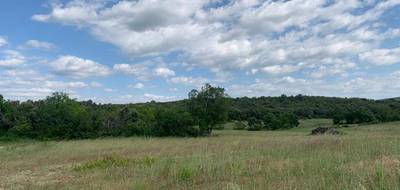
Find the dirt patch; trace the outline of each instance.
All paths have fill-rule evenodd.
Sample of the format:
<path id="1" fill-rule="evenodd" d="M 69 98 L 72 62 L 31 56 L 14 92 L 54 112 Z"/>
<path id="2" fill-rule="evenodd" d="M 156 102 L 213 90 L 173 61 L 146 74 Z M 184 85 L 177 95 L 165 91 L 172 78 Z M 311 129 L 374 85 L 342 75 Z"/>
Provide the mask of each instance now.
<path id="1" fill-rule="evenodd" d="M 65 183 L 72 180 L 75 177 L 66 173 L 68 166 L 64 165 L 55 165 L 40 169 L 39 168 L 35 168 L 21 171 L 15 174 L 11 174 L 0 181 L 0 185 L 1 183 L 0 189 L 3 188 L 7 189 L 12 187 L 14 189 L 23 189 L 27 186 L 34 184 L 36 186 L 43 186 L 56 184 L 61 183 Z"/>

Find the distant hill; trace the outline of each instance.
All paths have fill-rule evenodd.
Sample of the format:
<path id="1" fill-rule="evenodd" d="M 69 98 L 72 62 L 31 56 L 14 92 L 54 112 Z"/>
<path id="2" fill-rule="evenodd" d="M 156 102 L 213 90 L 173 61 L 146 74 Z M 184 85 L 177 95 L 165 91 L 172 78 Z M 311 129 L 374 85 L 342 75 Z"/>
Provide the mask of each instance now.
<path id="1" fill-rule="evenodd" d="M 276 97 L 251 97 L 229 98 L 230 104 L 231 106 L 229 115 L 231 120 L 246 120 L 251 117 L 262 118 L 267 112 L 272 113 L 292 113 L 301 118 L 334 118 L 338 113 L 357 112 L 363 112 L 363 114 L 372 115 L 376 119 L 381 121 L 394 120 L 400 120 L 400 98 L 393 98 L 377 100 L 362 98 L 348 98 L 300 95 L 292 96 L 281 95 Z M 164 107 L 185 107 L 187 100 L 179 100 L 181 101 L 167 102 L 160 103 L 158 102 L 152 102 L 136 104 L 129 104 L 133 107 L 145 107 L 149 106 Z M 121 107 L 126 105 L 119 105 L 116 107 Z"/>
<path id="2" fill-rule="evenodd" d="M 381 101 L 400 101 L 400 97 L 393 97 L 395 98 L 391 98 L 381 99 Z"/>

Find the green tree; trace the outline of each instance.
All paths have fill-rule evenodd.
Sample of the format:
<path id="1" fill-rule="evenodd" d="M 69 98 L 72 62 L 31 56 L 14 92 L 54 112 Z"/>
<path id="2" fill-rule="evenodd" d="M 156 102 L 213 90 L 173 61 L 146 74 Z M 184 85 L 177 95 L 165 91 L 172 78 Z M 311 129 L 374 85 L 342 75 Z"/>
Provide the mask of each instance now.
<path id="1" fill-rule="evenodd" d="M 65 139 L 84 138 L 88 138 L 93 131 L 90 124 L 90 116 L 88 112 L 80 103 L 73 99 L 69 98 L 67 94 L 63 93 L 56 92 L 54 93 L 43 101 L 40 102 L 38 108 L 34 117 L 37 120 L 34 125 L 33 128 L 39 138 L 50 138 Z"/>
<path id="2" fill-rule="evenodd" d="M 12 102 L 4 100 L 3 96 L 1 94 L 0 97 L 0 136 L 6 134 L 8 130 L 15 126 L 16 121 L 16 117 L 17 107 L 18 102 Z"/>
<path id="3" fill-rule="evenodd" d="M 299 122 L 297 116 L 293 114 L 289 113 L 285 113 L 280 115 L 280 120 L 279 118 L 280 122 L 281 128 L 285 129 L 294 128 L 299 126 Z"/>
<path id="4" fill-rule="evenodd" d="M 248 126 L 247 130 L 253 131 L 257 131 L 262 130 L 263 126 L 263 121 L 254 117 L 250 117 L 252 118 L 249 118 L 248 122 Z"/>
<path id="5" fill-rule="evenodd" d="M 157 121 L 154 127 L 154 135 L 161 136 L 197 136 L 199 132 L 193 126 L 193 121 L 191 115 L 187 112 L 178 108 L 162 108 L 158 110 L 157 109 L 156 117 Z"/>
<path id="6" fill-rule="evenodd" d="M 228 104 L 227 99 L 228 95 L 225 93 L 225 89 L 220 87 L 214 87 L 209 84 L 205 84 L 200 91 L 196 90 L 192 90 L 189 94 L 189 109 L 193 117 L 197 120 L 200 130 L 203 135 L 207 135 L 211 134 L 212 130 L 217 124 L 222 123 L 227 120 L 228 112 Z"/>
<path id="7" fill-rule="evenodd" d="M 281 127 L 280 125 L 281 125 L 278 118 L 274 114 L 270 112 L 266 112 L 263 116 L 263 118 L 264 128 L 268 130 L 275 130 Z"/>

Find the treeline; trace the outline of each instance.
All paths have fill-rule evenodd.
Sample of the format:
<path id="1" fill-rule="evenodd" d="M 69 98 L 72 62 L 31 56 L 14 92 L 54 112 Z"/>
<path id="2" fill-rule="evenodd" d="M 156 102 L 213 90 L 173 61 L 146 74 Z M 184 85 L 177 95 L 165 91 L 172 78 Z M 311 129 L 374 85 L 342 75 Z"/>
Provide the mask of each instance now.
<path id="1" fill-rule="evenodd" d="M 92 138 L 110 136 L 131 136 L 135 135 L 148 136 L 202 136 L 209 135 L 214 127 L 219 124 L 224 123 L 228 118 L 228 96 L 223 88 L 211 86 L 207 84 L 199 90 L 201 91 L 193 90 L 189 93 L 189 99 L 184 101 L 169 103 L 155 103 L 118 105 L 108 104 L 105 105 L 97 104 L 91 101 L 79 102 L 69 97 L 64 93 L 55 93 L 43 100 L 22 102 L 12 101 L 7 101 L 0 95 L 0 137 L 5 138 L 61 139 L 77 139 Z"/>
<path id="2" fill-rule="evenodd" d="M 248 98 L 231 98 L 225 93 L 225 89 L 207 84 L 198 91 L 193 89 L 189 94 L 189 98 L 181 101 L 162 103 L 151 102 L 147 103 L 119 105 L 113 104 L 97 104 L 91 101 L 79 102 L 63 93 L 55 93 L 43 100 L 22 102 L 5 100 L 0 94 L 0 138 L 65 139 L 79 139 L 112 136 L 203 136 L 211 134 L 212 130 L 229 121 L 235 124 L 235 129 L 250 130 L 272 130 L 292 128 L 299 125 L 298 119 L 317 118 L 333 118 L 335 124 L 348 124 L 396 121 L 400 120 L 400 101 L 395 99 L 381 100 L 373 100 L 354 98 L 338 98 L 303 96 L 304 95 L 291 96 Z"/>
<path id="3" fill-rule="evenodd" d="M 287 96 L 283 95 L 279 97 L 237 98 L 231 100 L 232 107 L 229 112 L 229 119 L 232 120 L 247 121 L 252 118 L 265 121 L 264 117 L 271 118 L 269 117 L 275 118 L 285 114 L 294 115 L 300 119 L 323 118 L 333 119 L 335 124 L 348 124 L 371 123 L 395 121 L 400 121 L 400 101 L 396 99 L 376 100 L 357 98 L 340 98 L 330 97 L 308 96 L 299 95 L 295 96 Z M 268 115 L 276 115 L 274 116 L 266 116 Z"/>

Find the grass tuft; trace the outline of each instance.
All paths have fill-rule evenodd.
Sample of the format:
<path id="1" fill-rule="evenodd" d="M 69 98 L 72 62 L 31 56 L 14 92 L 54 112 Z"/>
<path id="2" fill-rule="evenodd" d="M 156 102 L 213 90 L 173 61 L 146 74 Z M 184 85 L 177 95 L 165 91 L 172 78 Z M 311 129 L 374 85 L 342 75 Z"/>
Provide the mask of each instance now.
<path id="1" fill-rule="evenodd" d="M 98 169 L 104 169 L 114 167 L 124 167 L 128 166 L 131 162 L 131 160 L 123 158 L 115 154 L 111 154 L 113 155 L 104 156 L 106 157 L 90 161 L 83 164 L 77 165 L 73 167 L 73 170 L 76 171 L 81 172 L 89 170 Z"/>
<path id="2" fill-rule="evenodd" d="M 191 181 L 194 175 L 194 172 L 192 168 L 188 167 L 184 167 L 180 168 L 178 173 L 178 177 L 180 181 L 185 181 L 183 182 Z"/>

